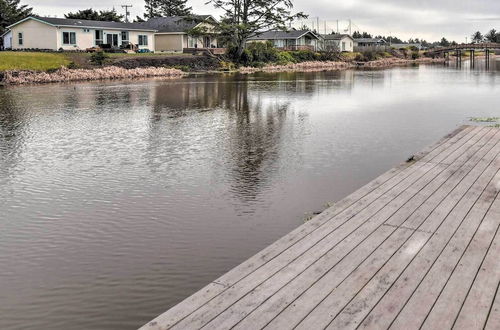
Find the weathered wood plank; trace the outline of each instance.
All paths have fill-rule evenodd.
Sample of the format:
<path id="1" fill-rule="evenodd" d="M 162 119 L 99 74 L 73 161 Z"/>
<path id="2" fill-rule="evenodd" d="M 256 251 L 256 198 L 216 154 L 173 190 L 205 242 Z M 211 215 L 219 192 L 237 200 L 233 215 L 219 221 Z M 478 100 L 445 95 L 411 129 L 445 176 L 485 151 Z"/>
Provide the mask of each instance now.
<path id="1" fill-rule="evenodd" d="M 452 281 L 450 285 L 458 290 L 465 291 L 464 287 L 474 279 L 474 282 L 455 322 L 454 328 L 459 329 L 483 329 L 490 313 L 490 309 L 494 301 L 496 290 L 500 281 L 500 235 L 499 231 L 500 223 L 500 199 L 497 194 L 496 199 L 483 222 L 483 226 L 479 228 L 478 232 L 471 245 L 466 252 L 455 272 Z M 488 249 L 488 253 L 485 258 L 481 258 L 484 249 Z M 496 179 L 500 181 L 500 174 Z"/>
<path id="2" fill-rule="evenodd" d="M 490 216 L 484 217 L 483 212 L 478 210 L 488 210 L 496 195 L 496 189 L 494 181 L 492 181 L 476 204 L 466 220 L 466 225 L 460 228 L 442 253 L 396 319 L 393 324 L 396 329 L 405 326 L 412 328 L 419 328 L 426 319 L 425 329 L 450 329 L 471 285 L 496 231 L 490 231 L 491 227 L 497 227 L 500 222 L 500 215 L 496 221 Z M 493 300 L 492 296 L 486 309 L 485 318 Z M 433 307 L 439 295 L 439 299 L 433 309 Z M 472 317 L 478 317 L 476 311 Z M 433 313 L 429 314 L 432 308 Z"/>
<path id="3" fill-rule="evenodd" d="M 369 292 L 367 293 L 363 293 L 353 299 L 353 300 L 335 319 L 331 324 L 331 328 L 348 328 L 355 325 L 363 319 L 369 311 L 369 306 L 373 306 L 373 302 L 369 303 L 368 298 L 372 300 L 377 295 Z M 419 328 L 414 324 L 418 319 L 418 312 L 421 310 L 426 308 L 430 304 L 420 304 L 408 309 L 409 313 L 413 315 L 406 320 L 405 326 L 409 329 L 416 327 Z M 495 156 L 500 152 L 500 144 L 497 144 L 496 150 L 492 150 L 489 152 Z M 381 290 L 380 286 L 374 284 L 374 290 Z M 439 283 L 439 278 L 434 281 L 429 282 L 433 284 Z M 482 173 L 484 167 L 477 172 Z M 427 293 L 428 291 L 424 289 L 423 292 Z M 363 306 L 365 308 L 360 308 L 359 306 Z M 469 234 L 472 236 L 473 232 Z"/>
<path id="4" fill-rule="evenodd" d="M 472 226 L 468 226 L 468 221 L 464 221 L 472 207 L 480 197 L 486 187 L 496 173 L 490 169 L 481 174 L 478 180 L 470 183 L 464 179 L 431 214 L 422 225 L 421 230 L 426 223 L 435 233 L 433 237 L 410 265 L 400 276 L 390 289 L 364 319 L 360 327 L 368 329 L 375 327 L 380 328 L 388 328 L 398 313 L 403 307 L 434 262 L 439 256 L 458 229 L 464 226 L 464 230 L 470 230 Z M 475 213 L 476 218 L 482 219 L 488 208 L 478 209 L 479 213 Z M 474 178 L 474 174 L 469 174 L 469 178 Z M 471 186 L 475 182 L 476 184 Z"/>
<path id="5" fill-rule="evenodd" d="M 494 302 L 491 307 L 490 310 L 485 328 L 485 330 L 495 330 L 500 329 L 500 282 L 498 282 L 496 290 L 496 294 Z"/>

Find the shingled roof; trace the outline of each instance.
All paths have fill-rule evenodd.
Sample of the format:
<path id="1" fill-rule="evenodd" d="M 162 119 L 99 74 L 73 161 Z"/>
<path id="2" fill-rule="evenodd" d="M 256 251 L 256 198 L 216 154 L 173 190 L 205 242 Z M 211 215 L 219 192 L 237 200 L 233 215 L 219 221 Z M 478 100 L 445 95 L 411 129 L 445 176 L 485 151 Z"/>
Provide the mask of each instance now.
<path id="1" fill-rule="evenodd" d="M 346 37 L 350 38 L 354 40 L 349 34 L 324 34 L 322 35 L 323 39 L 328 40 L 340 40 Z"/>
<path id="2" fill-rule="evenodd" d="M 296 30 L 286 31 L 272 30 L 274 31 L 269 31 L 258 33 L 258 34 L 254 36 L 249 38 L 249 40 L 271 40 L 294 39 L 298 39 L 304 35 L 306 34 L 310 34 L 314 36 L 316 38 L 318 38 L 314 33 L 308 30 Z"/>

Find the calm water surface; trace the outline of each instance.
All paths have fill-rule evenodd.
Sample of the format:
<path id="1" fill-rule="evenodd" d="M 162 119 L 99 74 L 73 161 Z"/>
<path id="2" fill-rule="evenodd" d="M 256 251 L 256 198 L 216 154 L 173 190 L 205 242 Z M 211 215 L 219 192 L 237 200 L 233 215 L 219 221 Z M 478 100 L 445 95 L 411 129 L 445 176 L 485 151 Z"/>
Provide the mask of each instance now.
<path id="1" fill-rule="evenodd" d="M 360 71 L 212 76 L 174 80 L 153 80 L 87 83 L 6 88 L 0 91 L 0 329 L 134 329 L 153 318 L 301 224 L 307 213 L 324 209 L 326 203 L 339 200 L 474 116 L 499 116 L 500 65 L 497 61 L 497 72 L 436 66 L 407 67 L 378 71 Z"/>

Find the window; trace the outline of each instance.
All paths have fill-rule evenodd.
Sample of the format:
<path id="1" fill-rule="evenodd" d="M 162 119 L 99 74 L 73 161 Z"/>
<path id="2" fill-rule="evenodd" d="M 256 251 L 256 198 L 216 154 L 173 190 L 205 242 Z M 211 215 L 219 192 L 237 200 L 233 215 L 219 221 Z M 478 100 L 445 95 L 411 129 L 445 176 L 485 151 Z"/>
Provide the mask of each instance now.
<path id="1" fill-rule="evenodd" d="M 95 30 L 95 45 L 102 45 L 103 43 L 103 31 L 101 30 Z"/>
<path id="2" fill-rule="evenodd" d="M 83 31 L 83 32 L 87 33 L 90 32 L 90 29 L 88 29 L 84 28 Z"/>
<path id="3" fill-rule="evenodd" d="M 23 33 L 18 33 L 18 43 L 19 45 L 23 45 Z"/>
<path id="4" fill-rule="evenodd" d="M 63 32 L 63 45 L 75 45 L 76 43 L 76 33 L 74 32 Z"/>
<path id="5" fill-rule="evenodd" d="M 129 35 L 128 31 L 123 31 L 122 30 L 121 35 L 122 42 L 125 41 L 129 41 Z"/>
<path id="6" fill-rule="evenodd" d="M 148 36 L 146 35 L 139 35 L 138 38 L 138 45 L 141 46 L 147 46 L 148 44 Z"/>

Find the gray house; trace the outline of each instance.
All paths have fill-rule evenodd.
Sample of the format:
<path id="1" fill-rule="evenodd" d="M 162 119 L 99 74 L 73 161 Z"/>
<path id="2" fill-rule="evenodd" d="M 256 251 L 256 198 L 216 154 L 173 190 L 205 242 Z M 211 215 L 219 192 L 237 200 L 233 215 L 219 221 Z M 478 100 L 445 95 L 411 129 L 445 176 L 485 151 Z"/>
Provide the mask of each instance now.
<path id="1" fill-rule="evenodd" d="M 374 38 L 357 38 L 356 37 L 354 46 L 357 47 L 379 47 L 387 45 L 387 43 L 384 39 Z"/>
<path id="2" fill-rule="evenodd" d="M 247 43 L 258 42 L 272 42 L 275 47 L 284 50 L 311 50 L 316 51 L 321 48 L 321 40 L 319 36 L 308 30 L 299 30 L 283 31 L 274 30 L 270 31 L 262 32 L 250 38 Z"/>

